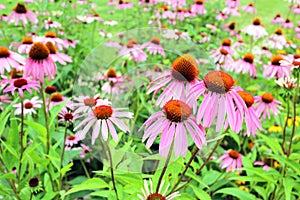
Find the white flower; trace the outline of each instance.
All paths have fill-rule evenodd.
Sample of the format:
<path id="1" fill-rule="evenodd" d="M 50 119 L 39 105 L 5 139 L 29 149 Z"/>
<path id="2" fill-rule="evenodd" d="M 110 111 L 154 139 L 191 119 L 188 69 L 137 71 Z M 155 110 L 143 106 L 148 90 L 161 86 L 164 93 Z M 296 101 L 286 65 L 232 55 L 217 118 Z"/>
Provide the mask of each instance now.
<path id="1" fill-rule="evenodd" d="M 109 20 L 107 21 L 106 22 L 105 20 L 104 25 L 114 26 L 118 24 L 118 22 L 113 20 Z"/>
<path id="2" fill-rule="evenodd" d="M 94 17 L 82 16 L 77 16 L 77 19 L 84 23 L 88 23 L 86 24 L 91 23 L 96 19 Z"/>

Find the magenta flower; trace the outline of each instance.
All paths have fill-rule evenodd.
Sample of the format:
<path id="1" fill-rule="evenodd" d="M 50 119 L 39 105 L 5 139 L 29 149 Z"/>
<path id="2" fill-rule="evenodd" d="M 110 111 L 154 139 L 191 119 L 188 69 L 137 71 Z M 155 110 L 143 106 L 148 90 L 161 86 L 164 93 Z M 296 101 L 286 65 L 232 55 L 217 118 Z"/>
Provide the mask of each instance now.
<path id="1" fill-rule="evenodd" d="M 11 68 L 16 68 L 17 70 L 20 66 L 25 64 L 25 58 L 18 54 L 9 50 L 9 49 L 3 46 L 0 46 L 0 74 L 4 74 L 4 69 L 8 72 L 12 71 L 11 70 Z"/>
<path id="2" fill-rule="evenodd" d="M 135 4 L 132 2 L 127 2 L 123 0 L 119 0 L 119 1 L 115 6 L 116 9 L 123 9 L 130 8 Z"/>
<path id="3" fill-rule="evenodd" d="M 38 23 L 38 19 L 37 19 L 35 14 L 33 12 L 26 9 L 25 5 L 18 3 L 14 9 L 13 9 L 12 13 L 8 16 L 7 21 L 8 23 L 12 23 L 15 22 L 15 25 L 16 27 L 20 20 L 21 22 L 22 20 L 22 24 L 25 25 L 29 22 L 28 21 L 32 22 L 33 23 Z"/>
<path id="4" fill-rule="evenodd" d="M 127 45 L 122 47 L 118 53 L 119 56 L 125 57 L 129 57 L 133 59 L 135 63 L 136 62 L 143 62 L 147 60 L 148 55 L 143 51 L 141 46 L 138 44 L 136 40 L 130 40 Z"/>
<path id="5" fill-rule="evenodd" d="M 160 43 L 160 38 L 158 37 L 153 37 L 150 42 L 146 42 L 146 43 L 142 45 L 143 50 L 145 48 L 151 55 L 162 54 L 160 55 L 165 56 L 165 52 L 163 48 Z"/>
<path id="6" fill-rule="evenodd" d="M 240 110 L 237 110 L 236 115 L 237 113 L 236 122 L 236 127 L 238 128 L 240 128 L 233 131 L 238 132 L 236 133 L 240 132 L 240 129 L 242 127 L 243 115 L 245 115 L 246 129 L 245 135 L 250 136 L 250 133 L 254 138 L 256 135 L 256 131 L 257 129 L 262 130 L 262 126 L 258 116 L 257 115 L 255 111 L 254 106 L 252 106 L 254 103 L 254 99 L 252 95 L 247 92 L 242 91 L 238 91 L 238 94 L 241 96 L 245 103 L 247 107 L 247 108 L 243 114 Z"/>
<path id="7" fill-rule="evenodd" d="M 294 27 L 293 21 L 292 23 L 289 19 L 286 19 L 284 23 L 281 24 L 283 28 L 285 28 L 290 29 Z"/>
<path id="8" fill-rule="evenodd" d="M 63 48 L 67 49 L 69 45 L 69 42 L 57 37 L 56 33 L 52 32 L 48 32 L 44 35 L 46 36 L 40 37 L 36 37 L 36 40 L 39 41 L 43 42 L 45 44 L 48 42 L 50 42 L 54 44 L 59 50 L 62 50 Z"/>
<path id="9" fill-rule="evenodd" d="M 58 92 L 56 92 L 52 94 L 51 95 L 49 100 L 48 97 L 46 101 L 50 103 L 47 104 L 49 105 L 49 109 L 53 108 L 52 107 L 62 103 L 68 98 L 64 96 Z M 66 102 L 65 106 L 69 108 L 70 108 L 72 103 L 73 102 L 69 101 L 67 102 Z"/>
<path id="10" fill-rule="evenodd" d="M 234 8 L 241 6 L 240 5 L 240 4 L 239 0 L 226 0 L 225 4 L 229 7 Z"/>
<path id="11" fill-rule="evenodd" d="M 285 45 L 287 43 L 287 39 L 286 41 L 284 34 L 283 36 L 283 31 L 281 29 L 277 29 L 274 34 L 271 34 L 271 35 L 267 37 L 265 42 L 268 47 L 274 49 L 282 49 Z"/>
<path id="12" fill-rule="evenodd" d="M 195 3 L 190 5 L 191 11 L 192 13 L 196 13 L 197 14 L 202 15 L 206 13 L 206 11 L 204 7 L 204 0 L 194 0 Z"/>
<path id="13" fill-rule="evenodd" d="M 177 157 L 180 155 L 185 156 L 188 148 L 187 132 L 189 132 L 198 148 L 201 149 L 203 144 L 206 144 L 206 140 L 205 137 L 206 133 L 204 129 L 201 125 L 196 123 L 196 120 L 192 113 L 191 107 L 182 101 L 180 100 L 170 100 L 164 105 L 163 110 L 155 113 L 145 122 L 141 128 L 144 128 L 144 134 L 142 138 L 143 143 L 147 139 L 146 147 L 149 148 L 153 143 L 156 137 L 161 133 L 161 137 L 159 145 L 159 153 L 162 157 L 166 157 L 170 149 L 172 143 L 174 140 L 174 144 L 175 156 Z"/>
<path id="14" fill-rule="evenodd" d="M 275 24 L 280 24 L 284 23 L 284 19 L 282 18 L 280 14 L 278 14 L 272 19 L 272 23 Z"/>
<path id="15" fill-rule="evenodd" d="M 234 62 L 234 61 L 231 54 L 225 49 L 224 48 L 220 48 L 220 49 L 213 51 L 211 56 L 214 60 L 215 66 L 216 64 L 216 69 L 218 70 L 222 69 L 227 70 L 232 70 L 232 69 Z"/>
<path id="16" fill-rule="evenodd" d="M 79 118 L 79 115 L 73 112 L 66 107 L 63 107 L 61 111 L 59 112 L 58 117 L 60 118 L 59 121 L 62 122 L 66 122 L 67 124 L 72 123 L 78 118 Z"/>
<path id="17" fill-rule="evenodd" d="M 2 82 L 4 83 L 10 83 L 10 85 L 3 90 L 4 93 L 11 92 L 13 96 L 16 89 L 19 93 L 21 98 L 23 98 L 23 91 L 26 90 L 31 94 L 32 93 L 31 89 L 33 89 L 39 92 L 39 89 L 38 89 L 40 86 L 38 82 L 36 81 L 32 81 L 25 78 L 19 78 L 17 79 L 6 80 Z"/>
<path id="18" fill-rule="evenodd" d="M 203 118 L 203 127 L 210 127 L 214 119 L 217 118 L 216 127 L 217 132 L 221 131 L 226 118 L 232 130 L 240 129 L 240 127 L 236 127 L 236 109 L 243 113 L 247 108 L 242 98 L 238 94 L 234 86 L 234 81 L 230 75 L 222 71 L 212 71 L 207 73 L 203 81 L 201 81 L 192 88 L 190 92 L 190 97 L 188 101 L 193 104 L 197 102 L 197 98 L 201 95 L 205 96 L 198 110 L 197 117 L 197 122 L 200 122 Z"/>
<path id="19" fill-rule="evenodd" d="M 63 53 L 59 53 L 56 49 L 55 45 L 51 42 L 47 42 L 45 45 L 48 49 L 50 53 L 49 55 L 54 62 L 58 62 L 62 65 L 66 65 L 68 61 L 69 62 L 73 62 L 71 57 L 68 55 Z"/>
<path id="20" fill-rule="evenodd" d="M 93 97 L 85 96 L 74 97 L 74 101 L 73 101 L 72 105 L 74 108 L 74 113 L 86 113 L 92 110 L 94 106 L 96 106 L 98 101 L 103 101 L 107 104 L 109 104 L 111 103 L 107 100 L 102 100 L 100 99 L 100 95 L 94 95 Z"/>
<path id="21" fill-rule="evenodd" d="M 249 3 L 247 6 L 243 6 L 242 9 L 243 10 L 247 12 L 248 13 L 256 13 L 257 11 L 254 6 L 253 3 Z"/>
<path id="22" fill-rule="evenodd" d="M 22 39 L 22 43 L 18 45 L 18 52 L 24 54 L 28 54 L 34 42 L 32 38 L 33 37 L 25 37 Z"/>
<path id="23" fill-rule="evenodd" d="M 30 115 L 35 114 L 36 114 L 36 109 L 37 109 L 41 108 L 42 104 L 42 101 L 37 99 L 39 98 L 35 96 L 36 97 L 33 97 L 30 101 L 29 99 L 25 99 L 23 102 L 24 112 L 24 116 L 28 114 Z M 14 113 L 16 115 L 20 115 L 22 111 L 21 108 L 21 103 L 13 105 L 13 107 L 17 108 Z"/>
<path id="24" fill-rule="evenodd" d="M 254 55 L 250 52 L 251 53 L 247 53 L 243 58 L 244 59 L 239 60 L 234 63 L 233 68 L 236 73 L 241 73 L 243 74 L 250 73 L 251 78 L 252 77 L 256 77 L 256 68 L 254 64 Z"/>
<path id="25" fill-rule="evenodd" d="M 102 85 L 102 91 L 108 94 L 119 94 L 124 93 L 124 92 L 127 88 L 126 81 L 126 77 L 118 74 L 117 73 L 113 68 L 109 68 L 107 71 L 99 80 L 103 80 L 107 81 Z"/>
<path id="26" fill-rule="evenodd" d="M 44 20 L 45 28 L 47 30 L 51 28 L 60 28 L 61 26 L 62 25 L 58 22 L 51 20 L 50 16 L 47 20 Z"/>
<path id="27" fill-rule="evenodd" d="M 41 42 L 35 42 L 31 48 L 29 52 L 29 58 L 28 58 L 24 67 L 24 77 L 31 77 L 35 80 L 42 81 L 40 82 L 44 83 L 44 76 L 46 76 L 53 79 L 55 77 L 56 71 L 56 66 L 55 64 L 49 55 L 50 53 L 47 47 Z"/>
<path id="28" fill-rule="evenodd" d="M 189 54 L 183 54 L 173 61 L 170 72 L 159 77 L 149 84 L 149 88 L 147 94 L 154 92 L 155 95 L 160 89 L 165 88 L 164 90 L 158 98 L 156 104 L 159 105 L 165 105 L 166 102 L 173 98 L 180 99 L 182 95 L 184 96 L 185 91 L 187 91 L 195 84 L 199 81 L 198 74 L 199 72 L 197 63 L 193 56 Z"/>
<path id="29" fill-rule="evenodd" d="M 110 133 L 113 139 L 117 142 L 118 140 L 118 136 L 115 127 L 116 126 L 124 132 L 129 132 L 129 131 L 128 127 L 118 118 L 131 118 L 133 117 L 133 113 L 129 112 L 124 112 L 125 108 L 114 108 L 108 104 L 102 102 L 98 104 L 97 104 L 93 110 L 94 111 L 81 115 L 87 117 L 79 123 L 74 129 L 74 131 L 79 130 L 76 134 L 78 135 L 81 140 L 85 138 L 87 133 L 91 128 L 93 129 L 92 134 L 92 144 L 94 144 L 96 139 L 99 135 L 100 131 L 105 142 L 108 138 L 108 133 Z M 82 131 L 78 129 L 83 128 Z"/>
<path id="30" fill-rule="evenodd" d="M 267 115 L 269 120 L 271 111 L 272 111 L 275 118 L 282 108 L 280 105 L 282 103 L 277 100 L 275 100 L 273 95 L 271 93 L 267 92 L 260 96 L 256 96 L 254 97 L 256 105 L 256 113 L 258 117 L 263 117 L 261 118 L 265 119 Z"/>
<path id="31" fill-rule="evenodd" d="M 226 168 L 226 172 L 234 172 L 235 169 L 240 168 L 243 166 L 242 163 L 242 156 L 238 151 L 234 150 L 229 150 L 231 151 L 228 151 L 218 159 L 218 161 L 222 161 L 221 165 L 220 163 L 221 168 Z M 242 172 L 240 171 L 242 170 L 238 170 L 238 173 Z"/>
<path id="32" fill-rule="evenodd" d="M 81 140 L 80 139 L 77 135 L 69 135 L 66 137 L 66 141 L 65 145 L 71 147 L 76 144 L 79 144 L 77 143 Z"/>
<path id="33" fill-rule="evenodd" d="M 281 78 L 290 76 L 291 68 L 292 67 L 286 66 L 284 66 L 279 63 L 285 59 L 280 55 L 273 55 L 268 65 L 264 65 L 265 70 L 264 68 L 263 76 L 269 78 Z"/>

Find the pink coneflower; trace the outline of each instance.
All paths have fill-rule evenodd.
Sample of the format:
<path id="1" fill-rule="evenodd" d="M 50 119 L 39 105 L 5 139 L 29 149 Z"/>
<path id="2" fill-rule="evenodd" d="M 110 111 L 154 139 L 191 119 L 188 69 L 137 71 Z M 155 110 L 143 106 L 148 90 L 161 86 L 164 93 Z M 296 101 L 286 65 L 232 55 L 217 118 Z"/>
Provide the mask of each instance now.
<path id="1" fill-rule="evenodd" d="M 41 100 L 38 100 L 38 96 L 37 98 L 36 96 L 31 99 L 32 100 L 26 99 L 23 101 L 24 115 L 25 116 L 29 114 L 29 115 L 36 114 L 36 109 L 37 109 L 41 108 L 42 102 Z M 21 103 L 13 105 L 13 107 L 17 108 L 14 113 L 16 115 L 20 115 L 22 111 L 21 108 Z"/>
<path id="2" fill-rule="evenodd" d="M 258 40 L 258 39 L 267 35 L 268 35 L 268 34 L 265 29 L 263 25 L 261 24 L 261 20 L 259 18 L 255 18 L 255 20 L 254 18 L 252 24 L 248 26 L 242 30 L 244 33 L 249 35 L 253 37 L 255 39 L 253 40 Z"/>
<path id="3" fill-rule="evenodd" d="M 66 137 L 66 141 L 65 145 L 71 147 L 76 144 L 79 144 L 77 143 L 81 140 L 80 139 L 77 135 L 69 135 Z"/>
<path id="4" fill-rule="evenodd" d="M 198 69 L 198 65 L 196 61 L 192 55 L 188 54 L 183 54 L 173 61 L 170 72 L 159 77 L 149 84 L 149 88 L 147 94 L 154 92 L 155 95 L 160 89 L 164 88 L 164 90 L 158 98 L 156 104 L 163 106 L 168 101 L 173 98 L 180 99 L 183 94 L 187 91 L 195 84 L 199 81 L 198 76 L 199 72 Z"/>
<path id="5" fill-rule="evenodd" d="M 80 151 L 80 156 L 82 159 L 86 158 L 86 154 L 88 154 L 92 152 L 92 150 L 87 146 L 83 144 L 80 144 L 80 145 L 82 149 L 81 153 Z M 87 157 L 89 158 L 85 161 L 89 163 L 92 157 Z"/>
<path id="6" fill-rule="evenodd" d="M 277 29 L 274 34 L 272 34 L 266 38 L 266 44 L 269 48 L 276 49 L 282 49 L 286 43 L 287 42 L 284 36 L 283 35 L 283 31 L 281 29 Z"/>
<path id="7" fill-rule="evenodd" d="M 138 44 L 136 40 L 130 40 L 127 45 L 122 47 L 118 53 L 119 56 L 132 58 L 134 62 L 143 62 L 147 60 L 148 55 L 143 51 L 141 46 Z"/>
<path id="8" fill-rule="evenodd" d="M 124 93 L 124 92 L 127 88 L 126 82 L 126 78 L 125 77 L 118 74 L 113 68 L 109 68 L 102 78 L 101 76 L 100 80 L 106 80 L 101 89 L 106 93 L 109 94 L 119 94 Z"/>
<path id="9" fill-rule="evenodd" d="M 33 37 L 25 37 L 22 39 L 22 43 L 18 45 L 18 52 L 24 54 L 28 54 L 34 42 L 32 38 Z"/>
<path id="10" fill-rule="evenodd" d="M 206 33 L 202 33 L 200 34 L 201 38 L 198 42 L 198 43 L 203 44 L 201 43 L 206 43 L 210 42 L 210 37 L 208 37 Z"/>
<path id="11" fill-rule="evenodd" d="M 270 79 L 271 78 L 281 78 L 286 77 L 290 75 L 291 68 L 288 66 L 286 66 L 280 65 L 280 62 L 285 59 L 280 55 L 273 55 L 268 65 L 264 65 L 264 69 L 263 76 L 264 76 Z"/>
<path id="12" fill-rule="evenodd" d="M 233 52 L 233 50 L 231 48 L 231 40 L 227 38 L 226 38 L 222 40 L 222 43 L 220 48 L 218 49 L 224 49 L 225 50 L 230 54 L 234 53 Z"/>
<path id="13" fill-rule="evenodd" d="M 226 168 L 226 172 L 234 172 L 235 169 L 240 168 L 243 166 L 242 163 L 242 156 L 238 151 L 234 150 L 230 150 L 228 151 L 218 159 L 218 161 L 222 161 L 221 165 L 220 163 L 221 168 Z M 242 170 L 238 170 L 238 173 L 242 172 L 240 171 Z"/>
<path id="14" fill-rule="evenodd" d="M 283 66 L 287 67 L 291 69 L 299 68 L 300 64 L 300 54 L 293 54 L 295 55 L 285 56 L 284 59 L 279 61 L 280 65 Z"/>
<path id="15" fill-rule="evenodd" d="M 64 41 L 65 47 L 66 48 L 67 48 L 71 46 L 73 48 L 75 48 L 77 43 L 80 41 L 78 40 L 76 40 L 68 39 Z"/>
<path id="16" fill-rule="evenodd" d="M 1 107 L 3 103 L 11 103 L 12 101 L 9 95 L 7 94 L 3 94 L 5 95 L 0 95 L 0 105 Z"/>
<path id="17" fill-rule="evenodd" d="M 206 13 L 206 11 L 204 7 L 204 0 L 194 0 L 195 3 L 190 5 L 191 11 L 191 12 L 195 13 L 199 15 L 202 15 Z"/>
<path id="18" fill-rule="evenodd" d="M 240 14 L 238 8 L 226 7 L 221 11 L 226 15 L 229 16 L 240 16 Z"/>
<path id="19" fill-rule="evenodd" d="M 47 102 L 49 102 L 49 109 L 50 109 L 54 106 L 62 103 L 68 98 L 64 96 L 58 92 L 56 92 L 54 93 L 50 96 L 50 99 L 47 99 Z M 72 102 L 68 101 L 65 106 L 67 107 L 71 107 L 71 103 Z"/>
<path id="20" fill-rule="evenodd" d="M 256 113 L 258 117 L 263 117 L 261 118 L 265 119 L 267 115 L 269 120 L 271 111 L 271 109 L 275 118 L 280 111 L 279 110 L 283 108 L 280 106 L 281 102 L 278 102 L 280 101 L 274 99 L 274 97 L 271 93 L 267 92 L 260 96 L 256 96 L 254 97 L 256 105 Z"/>
<path id="21" fill-rule="evenodd" d="M 5 9 L 5 6 L 2 4 L 0 4 L 0 10 Z"/>
<path id="22" fill-rule="evenodd" d="M 247 12 L 248 13 L 256 13 L 257 11 L 253 4 L 254 3 L 250 3 L 246 6 L 243 6 L 242 9 L 243 10 Z"/>
<path id="23" fill-rule="evenodd" d="M 21 98 L 23 98 L 23 91 L 26 90 L 31 94 L 32 94 L 32 89 L 38 91 L 40 90 L 38 89 L 40 86 L 38 82 L 36 81 L 32 81 L 25 78 L 17 78 L 19 79 L 14 79 L 2 81 L 5 83 L 10 83 L 10 85 L 3 90 L 4 93 L 11 92 L 13 96 L 15 91 L 17 91 L 20 95 Z"/>
<path id="24" fill-rule="evenodd" d="M 46 19 L 48 20 L 44 20 L 45 28 L 47 30 L 51 28 L 60 28 L 61 26 L 62 25 L 58 22 L 51 20 L 51 18 Z"/>
<path id="25" fill-rule="evenodd" d="M 269 171 L 270 168 L 271 167 L 266 164 L 264 163 L 266 162 L 260 161 L 256 161 L 252 164 L 255 166 L 263 166 L 263 168 L 262 169 L 266 171 Z"/>
<path id="26" fill-rule="evenodd" d="M 165 181 L 163 180 L 159 188 L 158 192 L 154 192 L 153 187 L 152 179 L 149 179 L 149 187 L 146 180 L 144 180 L 144 188 L 142 188 L 142 195 L 140 194 L 137 195 L 139 199 L 140 200 L 175 200 L 177 196 L 178 198 L 180 195 L 178 191 L 168 195 L 167 197 L 166 195 L 167 191 L 170 186 L 170 184 L 167 185 L 164 191 L 162 191 L 162 188 L 164 188 L 164 185 Z"/>
<path id="27" fill-rule="evenodd" d="M 291 48 L 296 49 L 297 47 L 298 46 L 294 44 L 291 40 L 287 40 L 285 45 L 283 45 L 287 48 Z"/>
<path id="28" fill-rule="evenodd" d="M 42 81 L 40 82 L 44 83 L 44 76 L 46 76 L 53 79 L 55 77 L 56 71 L 56 66 L 54 62 L 49 55 L 51 53 L 50 52 L 46 46 L 41 42 L 35 42 L 31 48 L 29 52 L 29 57 L 26 62 L 24 68 L 24 77 L 32 77 L 34 81 L 35 80 Z"/>
<path id="29" fill-rule="evenodd" d="M 164 5 L 160 7 L 160 11 L 162 11 L 162 14 L 161 14 L 158 12 L 156 12 L 156 17 L 159 18 L 165 19 L 170 18 L 174 17 L 173 16 L 173 12 L 170 10 L 169 10 L 168 6 Z"/>
<path id="30" fill-rule="evenodd" d="M 50 55 L 49 53 L 49 57 L 55 62 L 59 62 L 62 65 L 66 65 L 68 61 L 69 62 L 72 62 L 72 58 L 68 55 L 63 53 L 59 53 L 56 49 L 55 45 L 51 42 L 48 42 L 44 45 L 48 48 Z"/>
<path id="31" fill-rule="evenodd" d="M 295 5 L 292 7 L 293 13 L 299 15 L 300 13 L 300 4 L 296 4 L 298 5 Z"/>
<path id="32" fill-rule="evenodd" d="M 221 20 L 226 19 L 224 20 L 228 19 L 228 17 L 225 13 L 224 14 L 221 10 L 217 16 L 216 15 L 216 20 L 219 20 L 217 21 Z"/>
<path id="33" fill-rule="evenodd" d="M 190 38 L 189 33 L 187 32 L 182 32 L 176 29 L 174 30 L 166 30 L 163 35 L 164 38 L 168 39 L 172 39 L 179 40 L 177 39 L 189 40 Z"/>
<path id="34" fill-rule="evenodd" d="M 285 20 L 282 18 L 280 14 L 278 14 L 272 19 L 272 23 L 275 24 L 280 24 L 284 23 Z"/>
<path id="35" fill-rule="evenodd" d="M 256 55 L 262 57 L 262 56 L 266 56 L 267 58 L 271 58 L 272 57 L 272 53 L 269 49 L 268 47 L 264 46 L 261 47 L 261 48 L 256 51 L 255 50 Z"/>
<path id="36" fill-rule="evenodd" d="M 282 23 L 282 27 L 285 28 L 290 29 L 294 27 L 293 21 L 292 23 L 289 19 L 286 19 L 284 23 Z"/>
<path id="37" fill-rule="evenodd" d="M 254 100 L 253 96 L 249 93 L 244 91 L 238 91 L 238 94 L 241 96 L 245 103 L 247 107 L 247 109 L 244 114 L 238 110 L 237 109 L 236 126 L 237 127 L 241 128 L 242 127 L 242 123 L 243 115 L 245 115 L 246 129 L 245 135 L 250 136 L 250 133 L 254 138 L 256 135 L 256 131 L 257 129 L 262 130 L 262 126 L 260 121 L 255 111 L 254 106 L 251 106 L 254 104 Z M 240 129 L 236 129 L 235 132 L 240 132 Z"/>
<path id="38" fill-rule="evenodd" d="M 235 30 L 236 26 L 236 23 L 234 22 L 229 23 L 231 24 L 227 24 L 223 25 L 223 27 L 228 33 L 229 31 L 230 36 L 233 36 L 237 34 L 237 31 Z"/>
<path id="39" fill-rule="evenodd" d="M 251 52 L 244 55 L 243 59 L 242 59 L 235 62 L 233 68 L 236 73 L 241 73 L 243 74 L 250 73 L 251 78 L 252 77 L 256 77 L 256 68 L 254 64 L 254 56 Z"/>
<path id="40" fill-rule="evenodd" d="M 65 122 L 66 124 L 73 123 L 79 116 L 78 114 L 73 112 L 70 110 L 69 110 L 65 107 L 64 106 L 60 112 L 59 111 L 58 117 L 60 118 L 59 121 L 61 122 Z"/>
<path id="41" fill-rule="evenodd" d="M 77 19 L 84 24 L 88 24 L 94 22 L 95 18 L 91 16 L 77 16 Z"/>
<path id="42" fill-rule="evenodd" d="M 123 0 L 119 0 L 119 1 L 115 6 L 116 9 L 125 9 L 130 8 L 135 4 L 132 2 L 128 2 Z"/>
<path id="43" fill-rule="evenodd" d="M 15 26 L 20 22 L 18 21 L 22 21 L 22 24 L 25 25 L 29 22 L 28 21 L 32 22 L 33 23 L 37 23 L 38 21 L 35 14 L 33 12 L 26 9 L 25 5 L 18 3 L 14 9 L 13 9 L 12 13 L 8 16 L 7 21 L 8 23 L 12 23 L 15 22 Z"/>
<path id="44" fill-rule="evenodd" d="M 3 46 L 0 46 L 0 74 L 4 74 L 4 70 L 5 68 L 7 72 L 10 72 L 12 67 L 13 68 L 19 69 L 20 65 L 24 65 L 25 63 L 25 58 L 18 54 L 9 50 L 9 49 Z"/>
<path id="45" fill-rule="evenodd" d="M 44 43 L 44 44 L 48 42 L 51 42 L 60 50 L 64 49 L 62 48 L 67 48 L 68 44 L 63 40 L 57 37 L 56 33 L 52 32 L 48 32 L 44 35 L 46 36 L 40 37 L 36 37 L 36 41 L 40 41 Z"/>
<path id="46" fill-rule="evenodd" d="M 243 52 L 246 51 L 247 47 L 247 44 L 241 39 L 240 39 L 234 43 L 232 47 L 232 49 L 233 49 L 235 50 L 233 54 L 234 56 L 234 54 L 238 54 L 239 57 L 239 52 Z"/>
<path id="47" fill-rule="evenodd" d="M 236 114 L 235 116 L 236 108 L 242 112 L 247 109 L 245 104 L 242 98 L 238 94 L 234 86 L 234 81 L 230 75 L 222 71 L 212 71 L 207 73 L 203 81 L 201 81 L 193 87 L 190 93 L 190 97 L 188 102 L 196 103 L 196 101 L 200 95 L 205 96 L 198 110 L 197 117 L 197 122 L 200 122 L 203 118 L 203 127 L 210 127 L 214 119 L 217 118 L 216 127 L 216 132 L 220 132 L 227 118 L 227 120 L 232 130 L 240 129 L 236 125 Z"/>
<path id="48" fill-rule="evenodd" d="M 165 56 L 165 52 L 163 48 L 160 43 L 160 38 L 158 37 L 153 37 L 150 42 L 146 42 L 146 43 L 142 45 L 142 48 L 144 48 L 152 55 L 160 54 L 164 57 Z"/>
<path id="49" fill-rule="evenodd" d="M 201 149 L 203 144 L 206 144 L 206 140 L 205 137 L 206 133 L 204 129 L 201 125 L 196 123 L 196 120 L 192 113 L 191 107 L 187 104 L 180 100 L 170 100 L 164 105 L 163 110 L 155 113 L 145 122 L 141 128 L 144 128 L 144 134 L 142 138 L 143 143 L 148 137 L 148 140 L 146 144 L 146 148 L 150 148 L 158 134 L 162 133 L 159 145 L 159 153 L 162 157 L 166 157 L 169 152 L 172 143 L 174 140 L 174 144 L 175 156 L 177 157 L 180 155 L 185 156 L 188 148 L 188 143 L 187 132 L 189 132 L 198 148 Z"/>
<path id="50" fill-rule="evenodd" d="M 104 101 L 106 105 L 111 103 L 107 100 L 102 100 L 100 99 L 100 95 L 95 95 L 91 97 L 88 96 L 84 96 L 74 97 L 74 100 L 72 105 L 74 108 L 74 113 L 86 113 L 92 110 L 94 106 L 96 106 L 98 101 Z"/>
<path id="51" fill-rule="evenodd" d="M 229 7 L 235 8 L 240 6 L 240 4 L 239 0 L 226 0 L 225 4 Z"/>
<path id="52" fill-rule="evenodd" d="M 109 132 L 114 140 L 114 141 L 118 142 L 118 136 L 115 127 L 116 126 L 124 132 L 129 132 L 129 131 L 128 127 L 118 118 L 129 118 L 129 119 L 133 117 L 133 113 L 129 112 L 124 112 L 124 108 L 114 108 L 108 104 L 103 103 L 96 105 L 92 112 L 87 113 L 82 115 L 87 117 L 79 123 L 74 129 L 75 130 L 79 130 L 77 129 L 84 128 L 76 133 L 79 137 L 81 140 L 85 138 L 87 133 L 91 128 L 93 129 L 92 134 L 92 144 L 94 144 L 101 131 L 101 133 L 104 140 L 106 142 L 108 138 L 108 134 Z"/>
<path id="53" fill-rule="evenodd" d="M 213 51 L 211 56 L 214 60 L 214 62 L 216 65 L 216 69 L 218 69 L 218 70 L 222 68 L 226 70 L 232 70 L 232 67 L 234 63 L 234 61 L 231 55 L 228 51 L 223 48 L 220 48 L 220 49 Z"/>

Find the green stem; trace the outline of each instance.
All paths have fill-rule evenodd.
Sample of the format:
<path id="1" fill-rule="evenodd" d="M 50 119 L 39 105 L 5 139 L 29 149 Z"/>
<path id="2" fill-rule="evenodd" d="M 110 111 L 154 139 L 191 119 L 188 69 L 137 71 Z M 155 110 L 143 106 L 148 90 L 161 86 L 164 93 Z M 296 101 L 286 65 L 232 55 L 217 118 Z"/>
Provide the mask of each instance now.
<path id="1" fill-rule="evenodd" d="M 65 150 L 65 146 L 67 134 L 67 129 L 68 125 L 66 123 L 65 128 L 64 137 L 62 149 L 62 152 L 60 160 L 60 175 L 59 180 L 61 190 L 62 188 L 62 184 L 63 186 L 62 181 L 62 169 L 64 156 Z"/>
<path id="2" fill-rule="evenodd" d="M 90 179 L 90 176 L 85 164 L 83 160 L 81 158 L 80 160 L 81 164 L 87 177 Z"/>
<path id="3" fill-rule="evenodd" d="M 47 137 L 46 140 L 46 153 L 48 156 L 50 149 L 50 134 L 48 120 L 48 116 L 46 108 L 46 102 L 45 97 L 43 84 L 41 83 L 40 82 L 41 88 L 41 92 L 43 104 L 43 108 L 45 121 Z"/>
<path id="4" fill-rule="evenodd" d="M 20 151 L 19 166 L 18 180 L 20 181 L 21 177 L 21 173 L 22 163 L 23 153 L 25 148 L 24 147 L 23 141 L 24 131 L 24 105 L 23 98 L 21 98 L 21 124 L 20 139 L 20 143 L 21 147 Z"/>
<path id="5" fill-rule="evenodd" d="M 285 149 L 284 146 L 286 138 L 286 130 L 288 122 L 288 120 L 290 113 L 290 107 L 289 98 L 287 101 L 287 115 L 284 126 L 283 131 L 283 135 L 282 142 L 281 146 L 284 153 Z"/>

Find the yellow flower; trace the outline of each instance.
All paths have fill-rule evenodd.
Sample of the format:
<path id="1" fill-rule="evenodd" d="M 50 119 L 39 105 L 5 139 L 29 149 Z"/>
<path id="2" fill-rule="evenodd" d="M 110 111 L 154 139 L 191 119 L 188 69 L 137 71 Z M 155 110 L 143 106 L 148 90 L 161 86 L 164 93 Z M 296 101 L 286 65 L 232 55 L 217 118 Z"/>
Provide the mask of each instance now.
<path id="1" fill-rule="evenodd" d="M 239 186 L 240 191 L 241 190 L 245 190 L 243 191 L 249 192 L 249 189 L 248 188 L 243 186 Z"/>
<path id="2" fill-rule="evenodd" d="M 279 162 L 275 161 L 273 163 L 274 168 L 280 167 L 280 166 Z"/>
<path id="3" fill-rule="evenodd" d="M 243 180 L 235 180 L 235 183 L 239 185 L 245 184 L 245 181 Z"/>
<path id="4" fill-rule="evenodd" d="M 293 124 L 294 118 L 290 117 L 286 118 L 288 117 L 285 117 L 285 120 L 287 120 L 287 124 L 288 126 L 292 126 Z M 295 124 L 297 128 L 299 126 L 300 118 L 299 116 L 296 116 Z"/>
<path id="5" fill-rule="evenodd" d="M 277 50 L 277 54 L 279 54 L 286 55 L 286 51 L 284 50 Z"/>
<path id="6" fill-rule="evenodd" d="M 268 128 L 268 132 L 276 132 L 274 133 L 278 132 L 282 132 L 283 131 L 282 127 L 278 125 L 273 125 L 275 126 L 272 126 Z"/>

